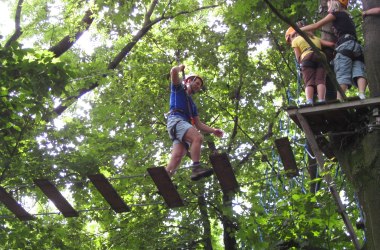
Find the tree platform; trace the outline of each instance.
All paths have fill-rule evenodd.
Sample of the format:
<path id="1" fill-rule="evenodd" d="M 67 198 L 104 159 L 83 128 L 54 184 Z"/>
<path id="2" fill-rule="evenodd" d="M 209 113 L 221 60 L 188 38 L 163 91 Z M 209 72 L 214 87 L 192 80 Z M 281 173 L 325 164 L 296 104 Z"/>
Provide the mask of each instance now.
<path id="1" fill-rule="evenodd" d="M 341 135 L 353 133 L 359 128 L 358 124 L 368 124 L 373 108 L 380 107 L 380 97 L 358 100 L 342 102 L 336 102 L 321 104 L 315 106 L 293 107 L 288 107 L 286 111 L 291 119 L 304 131 L 314 153 L 315 153 L 315 150 L 321 150 L 327 158 L 331 158 L 334 156 L 332 151 L 328 145 L 329 143 L 324 134 Z"/>
<path id="2" fill-rule="evenodd" d="M 303 116 L 308 123 L 315 135 L 316 134 L 331 132 L 338 132 L 347 131 L 350 127 L 349 125 L 354 122 L 358 122 L 358 119 L 361 119 L 363 115 L 368 114 L 375 107 L 380 107 L 380 97 L 375 98 L 370 98 L 362 100 L 357 100 L 342 102 L 335 102 L 317 105 L 316 106 L 294 107 L 288 107 L 286 111 L 292 120 L 302 129 L 302 126 L 297 116 L 297 113 Z"/>

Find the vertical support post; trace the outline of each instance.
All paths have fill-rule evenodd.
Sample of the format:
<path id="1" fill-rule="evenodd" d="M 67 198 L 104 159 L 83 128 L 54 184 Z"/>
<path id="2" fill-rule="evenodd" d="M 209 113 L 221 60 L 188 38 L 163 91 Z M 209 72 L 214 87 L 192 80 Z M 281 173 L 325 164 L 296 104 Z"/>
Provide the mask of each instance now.
<path id="1" fill-rule="evenodd" d="M 328 185 L 330 193 L 331 193 L 339 209 L 339 212 L 346 226 L 347 230 L 356 249 L 358 250 L 360 249 L 360 245 L 353 227 L 349 219 L 341 200 L 339 195 L 335 188 L 334 184 L 332 183 L 332 179 L 329 174 L 324 177 Z M 324 167 L 325 162 L 321 151 L 318 145 L 313 132 L 307 121 L 304 116 L 302 116 L 297 110 L 296 116 L 301 125 L 307 139 L 316 158 L 318 164 L 322 172 L 325 168 Z"/>

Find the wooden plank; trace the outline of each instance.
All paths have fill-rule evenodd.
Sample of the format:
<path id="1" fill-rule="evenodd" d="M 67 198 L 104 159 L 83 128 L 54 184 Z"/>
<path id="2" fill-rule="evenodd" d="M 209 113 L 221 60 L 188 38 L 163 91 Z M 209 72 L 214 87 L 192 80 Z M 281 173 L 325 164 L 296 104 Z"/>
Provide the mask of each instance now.
<path id="1" fill-rule="evenodd" d="M 3 187 L 0 187 L 0 200 L 11 212 L 15 214 L 16 217 L 22 221 L 33 220 L 36 218 L 30 214 L 15 200 L 14 199 Z"/>
<path id="2" fill-rule="evenodd" d="M 314 135 L 312 130 L 309 125 L 307 121 L 303 116 L 303 115 L 297 112 L 296 111 L 296 116 L 301 125 L 306 137 L 309 144 L 316 158 L 318 164 L 322 172 L 324 169 L 324 164 L 325 162 L 322 154 L 317 143 Z"/>
<path id="3" fill-rule="evenodd" d="M 338 211 L 342 217 L 343 220 L 349 233 L 351 239 L 354 245 L 356 250 L 362 249 L 360 244 L 357 238 L 357 236 L 349 218 L 345 210 L 345 206 L 344 206 L 338 193 L 336 190 L 335 186 L 331 185 L 329 188 L 330 192 L 332 195 L 339 209 L 339 211 Z"/>
<path id="4" fill-rule="evenodd" d="M 288 137 L 284 137 L 275 140 L 275 144 L 276 146 L 285 170 L 285 172 L 288 178 L 292 178 L 299 175 L 299 173 L 293 152 L 291 148 L 290 141 L 289 143 Z"/>
<path id="5" fill-rule="evenodd" d="M 77 217 L 79 216 L 78 212 L 74 209 L 62 195 L 58 190 L 49 180 L 43 179 L 35 179 L 34 182 L 42 191 L 54 204 L 61 213 L 66 217 Z"/>
<path id="6" fill-rule="evenodd" d="M 184 204 L 178 192 L 171 179 L 167 173 L 164 167 L 154 167 L 146 169 L 151 177 L 156 185 L 160 194 L 161 194 L 169 208 L 172 208 L 184 206 Z"/>
<path id="7" fill-rule="evenodd" d="M 340 213 L 352 240 L 354 244 L 356 249 L 360 249 L 356 235 L 354 231 L 351 223 L 346 213 L 342 204 L 341 199 L 339 195 L 336 191 L 334 186 L 332 182 L 332 179 L 330 175 L 325 175 L 324 177 L 329 187 L 331 193 L 340 211 Z M 297 112 L 296 113 L 297 119 L 298 119 L 305 133 L 307 139 L 309 143 L 316 158 L 317 162 L 319 166 L 322 171 L 324 170 L 324 160 L 321 152 L 315 138 L 309 125 L 303 115 Z"/>
<path id="8" fill-rule="evenodd" d="M 361 100 L 357 100 L 346 102 L 331 103 L 327 103 L 323 105 L 298 108 L 290 107 L 286 110 L 290 118 L 301 128 L 303 128 L 297 118 L 296 113 L 302 114 L 309 123 L 310 127 L 316 132 L 320 132 L 324 133 L 333 131 L 338 132 L 336 131 L 346 130 L 347 126 L 352 122 L 352 119 L 355 119 L 355 115 L 361 114 L 367 111 L 380 105 L 380 97 Z"/>
<path id="9" fill-rule="evenodd" d="M 128 212 L 130 211 L 130 209 L 126 204 L 122 198 L 121 198 L 113 187 L 103 174 L 94 174 L 92 175 L 88 175 L 88 177 L 96 188 L 109 204 L 113 210 L 117 213 Z"/>
<path id="10" fill-rule="evenodd" d="M 223 193 L 227 194 L 230 192 L 236 192 L 239 190 L 239 186 L 232 168 L 230 162 L 226 153 L 220 153 L 222 154 L 214 153 L 216 154 L 211 154 L 210 157 L 209 157 L 215 173 L 218 179 L 222 189 Z"/>

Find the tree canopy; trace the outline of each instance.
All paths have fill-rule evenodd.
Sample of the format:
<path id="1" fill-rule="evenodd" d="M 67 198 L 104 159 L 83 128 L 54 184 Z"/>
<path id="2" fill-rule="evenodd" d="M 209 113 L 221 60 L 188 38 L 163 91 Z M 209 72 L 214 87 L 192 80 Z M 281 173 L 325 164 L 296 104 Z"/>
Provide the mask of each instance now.
<path id="1" fill-rule="evenodd" d="M 284 33 L 289 25 L 280 19 L 263 0 L 213 1 L 156 1 L 95 0 L 87 1 L 57 0 L 7 0 L 15 30 L 10 34 L 3 35 L 0 48 L 0 185 L 37 219 L 25 222 L 18 220 L 4 205 L 0 205 L 0 237 L 3 247 L 9 249 L 221 249 L 288 249 L 292 247 L 306 249 L 351 249 L 352 243 L 327 187 L 322 182 L 320 190 L 311 188 L 320 185 L 321 178 L 311 180 L 308 171 L 310 163 L 304 135 L 285 113 L 285 107 L 303 102 L 302 86 L 298 83 L 293 53 L 284 40 Z M 240 187 L 239 193 L 224 196 L 216 176 L 196 183 L 190 181 L 189 159 L 185 159 L 174 180 L 187 206 L 175 209 L 168 209 L 146 170 L 153 166 L 166 166 L 172 143 L 167 134 L 164 115 L 169 109 L 169 70 L 177 64 L 186 64 L 186 73 L 197 72 L 205 79 L 206 90 L 194 97 L 202 121 L 225 131 L 222 140 L 206 135 L 201 160 L 210 165 L 208 156 L 215 149 L 228 154 Z M 362 217 L 355 190 L 344 174 L 339 162 L 329 161 L 327 165 L 344 202 L 348 216 L 353 224 Z M 39 177 L 53 182 L 81 215 L 74 218 L 65 218 L 32 182 Z M 87 175 L 102 172 L 132 211 L 116 214 L 89 181 Z M 274 7 L 293 22 L 304 16 L 309 23 L 318 18 L 318 1 L 281 1 L 276 1 Z M 276 138 L 289 137 L 300 173 L 296 178 L 287 178 L 274 143 Z M 363 40 L 359 2 L 353 0 L 350 7 L 361 40 Z M 356 230 L 359 241 L 364 242 L 364 231 Z"/>

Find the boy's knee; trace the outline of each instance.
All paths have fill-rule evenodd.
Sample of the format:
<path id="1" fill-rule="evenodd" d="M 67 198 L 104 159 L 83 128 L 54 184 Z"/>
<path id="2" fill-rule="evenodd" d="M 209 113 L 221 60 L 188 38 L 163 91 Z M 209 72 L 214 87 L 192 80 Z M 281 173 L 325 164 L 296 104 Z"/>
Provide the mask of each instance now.
<path id="1" fill-rule="evenodd" d="M 194 139 L 194 141 L 198 141 L 202 143 L 204 138 L 202 134 L 199 133 Z"/>

